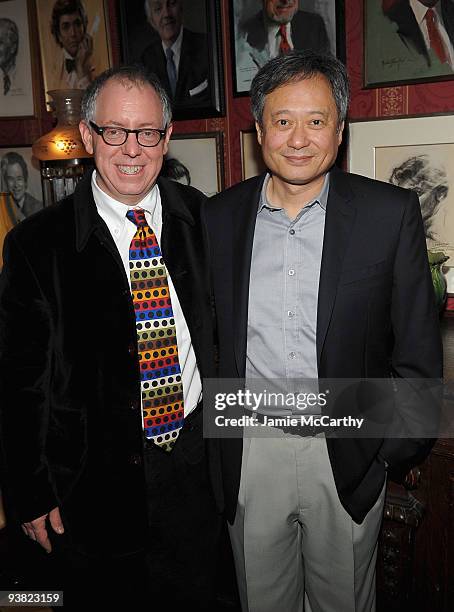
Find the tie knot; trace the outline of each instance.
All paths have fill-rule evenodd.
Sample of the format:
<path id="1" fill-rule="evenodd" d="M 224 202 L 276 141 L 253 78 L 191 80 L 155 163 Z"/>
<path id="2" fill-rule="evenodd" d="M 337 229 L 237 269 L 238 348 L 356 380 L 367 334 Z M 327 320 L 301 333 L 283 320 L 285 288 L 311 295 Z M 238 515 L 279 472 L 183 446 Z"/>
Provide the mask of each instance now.
<path id="1" fill-rule="evenodd" d="M 432 22 L 433 24 L 435 21 L 435 13 L 433 9 L 434 8 L 428 8 L 426 14 L 426 19 Z"/>
<path id="2" fill-rule="evenodd" d="M 126 217 L 133 223 L 138 227 L 144 226 L 148 224 L 147 223 L 145 216 L 145 212 L 143 209 L 137 208 L 139 209 L 131 209 L 127 211 Z"/>
<path id="3" fill-rule="evenodd" d="M 166 55 L 169 60 L 173 60 L 174 53 L 171 47 L 167 47 L 166 50 Z"/>
<path id="4" fill-rule="evenodd" d="M 65 62 L 66 71 L 69 73 L 76 70 L 76 63 L 75 59 L 66 58 L 65 61 Z"/>

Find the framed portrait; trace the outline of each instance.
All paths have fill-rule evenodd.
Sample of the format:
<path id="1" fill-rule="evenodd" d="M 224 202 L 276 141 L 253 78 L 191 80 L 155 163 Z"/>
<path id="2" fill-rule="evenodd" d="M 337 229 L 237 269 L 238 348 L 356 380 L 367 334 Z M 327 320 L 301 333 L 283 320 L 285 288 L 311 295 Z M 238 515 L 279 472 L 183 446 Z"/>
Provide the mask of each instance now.
<path id="1" fill-rule="evenodd" d="M 454 116 L 432 116 L 414 118 L 383 120 L 351 123 L 349 127 L 350 142 L 349 147 L 349 171 L 414 190 L 419 197 L 426 238 L 427 248 L 436 251 L 442 251 L 449 256 L 445 269 L 448 282 L 448 291 L 454 294 Z"/>
<path id="2" fill-rule="evenodd" d="M 222 39 L 220 9 L 220 0 L 175 0 L 166 7 L 162 0 L 120 0 L 123 61 L 128 64 L 138 62 L 143 64 L 157 75 L 172 100 L 174 119 L 192 119 L 224 116 L 224 85 L 222 54 Z M 163 14 L 166 9 L 170 14 Z"/>
<path id="3" fill-rule="evenodd" d="M 220 131 L 203 133 L 173 134 L 170 141 L 168 153 L 165 157 L 161 175 L 198 189 L 208 196 L 214 195 L 222 190 L 225 184 L 223 145 L 223 135 Z"/>
<path id="4" fill-rule="evenodd" d="M 44 84 L 46 92 L 56 89 L 85 89 L 96 76 L 111 66 L 111 52 L 107 24 L 106 0 L 75 0 L 71 2 L 64 0 L 40 0 L 36 2 Z M 49 103 L 51 97 L 47 96 L 45 100 Z"/>
<path id="5" fill-rule="evenodd" d="M 38 160 L 32 156 L 32 147 L 0 147 L 0 191 L 10 193 L 12 197 L 13 214 L 16 222 L 20 221 L 43 208 L 43 203 L 40 168 Z"/>
<path id="6" fill-rule="evenodd" d="M 450 0 L 439 0 L 433 8 L 427 6 L 418 0 L 412 3 L 408 0 L 364 0 L 364 82 L 366 87 L 374 87 L 378 85 L 394 85 L 402 83 L 412 83 L 454 78 L 454 3 Z"/>
<path id="7" fill-rule="evenodd" d="M 260 146 L 257 139 L 257 134 L 255 130 L 253 131 L 245 131 L 241 132 L 241 149 L 242 171 L 242 179 L 244 180 L 258 175 L 265 171 L 266 167 L 263 160 Z"/>
<path id="8" fill-rule="evenodd" d="M 234 96 L 248 95 L 252 80 L 260 67 L 273 57 L 277 56 L 284 49 L 292 48 L 296 49 L 311 48 L 317 51 L 334 54 L 341 59 L 345 59 L 344 0 L 291 0 L 284 9 L 277 0 L 271 0 L 264 5 L 263 0 L 230 0 L 231 46 L 232 52 L 233 90 Z"/>
<path id="9" fill-rule="evenodd" d="M 29 18 L 30 6 L 28 0 L 7 0 L 0 2 L 0 41 L 2 49 L 0 56 L 0 118 L 17 117 L 33 117 L 35 112 L 34 95 L 34 81 L 33 77 L 36 58 L 32 58 L 31 52 Z"/>

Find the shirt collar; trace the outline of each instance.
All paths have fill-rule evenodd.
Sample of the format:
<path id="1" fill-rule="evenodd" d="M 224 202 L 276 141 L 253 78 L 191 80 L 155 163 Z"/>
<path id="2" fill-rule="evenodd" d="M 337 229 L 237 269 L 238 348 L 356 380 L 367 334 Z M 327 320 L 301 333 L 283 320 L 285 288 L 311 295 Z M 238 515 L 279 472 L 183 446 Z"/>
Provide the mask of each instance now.
<path id="1" fill-rule="evenodd" d="M 177 64 L 179 62 L 179 58 L 181 54 L 181 50 L 183 34 L 183 26 L 182 26 L 179 33 L 177 38 L 170 48 L 171 48 L 174 54 L 174 60 Z M 166 50 L 168 47 L 162 41 L 162 46 L 164 53 L 165 54 L 166 54 Z"/>
<path id="2" fill-rule="evenodd" d="M 323 186 L 319 194 L 312 200 L 305 205 L 304 208 L 308 208 L 312 206 L 317 203 L 324 211 L 326 211 L 329 189 L 329 173 L 326 173 L 324 181 Z M 282 208 L 276 207 L 269 203 L 266 193 L 267 189 L 268 182 L 271 177 L 270 173 L 267 173 L 263 184 L 259 201 L 258 209 L 257 214 L 258 214 L 265 208 L 272 210 L 282 210 Z"/>
<path id="3" fill-rule="evenodd" d="M 418 0 L 410 0 L 410 5 L 412 9 L 418 24 L 420 24 L 423 22 L 429 7 L 427 7 Z M 439 2 L 433 8 L 434 12 L 438 15 L 438 8 Z"/>
<path id="4" fill-rule="evenodd" d="M 126 214 L 128 210 L 135 208 L 140 208 L 150 213 L 153 218 L 157 207 L 159 190 L 156 184 L 151 190 L 140 202 L 133 206 L 129 206 L 121 202 L 116 200 L 103 191 L 99 186 L 96 180 L 96 171 L 94 169 L 91 180 L 93 195 L 98 210 L 108 226 L 109 227 L 117 226 L 123 228 L 126 221 Z"/>

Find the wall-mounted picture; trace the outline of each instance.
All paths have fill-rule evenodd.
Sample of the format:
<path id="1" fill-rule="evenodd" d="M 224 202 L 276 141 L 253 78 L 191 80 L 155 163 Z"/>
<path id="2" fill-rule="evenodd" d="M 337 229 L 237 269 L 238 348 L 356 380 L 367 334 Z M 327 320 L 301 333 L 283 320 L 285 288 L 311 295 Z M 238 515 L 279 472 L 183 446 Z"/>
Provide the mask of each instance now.
<path id="1" fill-rule="evenodd" d="M 38 160 L 32 157 L 32 147 L 4 147 L 0 149 L 0 191 L 11 193 L 12 199 L 13 211 L 15 222 L 18 222 L 43 208 L 40 170 Z"/>
<path id="2" fill-rule="evenodd" d="M 436 116 L 404 119 L 384 120 L 350 123 L 350 146 L 349 167 L 352 172 L 394 184 L 415 191 L 419 197 L 426 238 L 427 247 L 432 250 L 444 252 L 449 258 L 446 264 L 446 274 L 448 282 L 448 291 L 454 294 L 454 116 Z"/>
<path id="3" fill-rule="evenodd" d="M 9 0 L 0 2 L 0 118 L 34 116 L 34 103 L 32 69 L 33 65 L 30 50 L 30 37 L 28 7 L 27 0 Z"/>
<path id="4" fill-rule="evenodd" d="M 206 132 L 208 133 L 184 134 L 174 134 L 171 138 L 168 152 L 165 157 L 161 175 L 186 185 L 191 185 L 209 196 L 215 195 L 225 187 L 224 176 L 223 141 L 221 132 Z"/>
<path id="5" fill-rule="evenodd" d="M 259 175 L 266 170 L 266 167 L 263 160 L 260 146 L 257 140 L 257 134 L 255 130 L 253 131 L 247 131 L 241 132 L 241 146 L 242 168 L 242 176 L 243 180 Z"/>
<path id="6" fill-rule="evenodd" d="M 107 27 L 106 4 L 104 0 L 40 0 L 36 2 L 45 92 L 56 89 L 85 89 L 95 77 L 111 65 L 109 40 Z"/>
<path id="7" fill-rule="evenodd" d="M 125 63 L 140 62 L 157 74 L 172 100 L 175 119 L 190 119 L 214 117 L 224 115 L 223 71 L 220 8 L 220 0 L 172 0 L 171 2 L 159 0 L 120 0 L 123 47 L 123 59 Z"/>
<path id="8" fill-rule="evenodd" d="M 310 48 L 319 52 L 336 54 L 341 59 L 345 57 L 344 16 L 344 0 L 279 0 L 231 0 L 230 4 L 231 40 L 234 95 L 247 95 L 250 89 L 251 82 L 260 67 L 270 59 L 291 49 L 301 49 Z"/>
<path id="9" fill-rule="evenodd" d="M 364 76 L 365 86 L 390 85 L 401 83 L 429 81 L 454 78 L 454 2 L 450 0 L 365 0 L 365 30 L 364 41 L 365 49 Z"/>

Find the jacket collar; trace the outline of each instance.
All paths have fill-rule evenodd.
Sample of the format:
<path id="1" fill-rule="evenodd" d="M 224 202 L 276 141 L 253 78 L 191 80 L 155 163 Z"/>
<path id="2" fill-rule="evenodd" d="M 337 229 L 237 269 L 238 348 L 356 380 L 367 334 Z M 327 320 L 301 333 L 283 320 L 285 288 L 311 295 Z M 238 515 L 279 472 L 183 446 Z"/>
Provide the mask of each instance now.
<path id="1" fill-rule="evenodd" d="M 79 252 L 83 250 L 92 234 L 97 230 L 106 231 L 106 225 L 98 213 L 92 192 L 91 183 L 92 171 L 86 173 L 82 180 L 79 182 L 74 193 L 75 224 L 76 228 L 76 248 Z M 160 190 L 163 213 L 163 222 L 166 214 L 180 218 L 191 225 L 195 223 L 193 216 L 185 204 L 177 189 L 176 185 L 169 180 L 164 178 L 158 178 L 157 182 Z"/>

